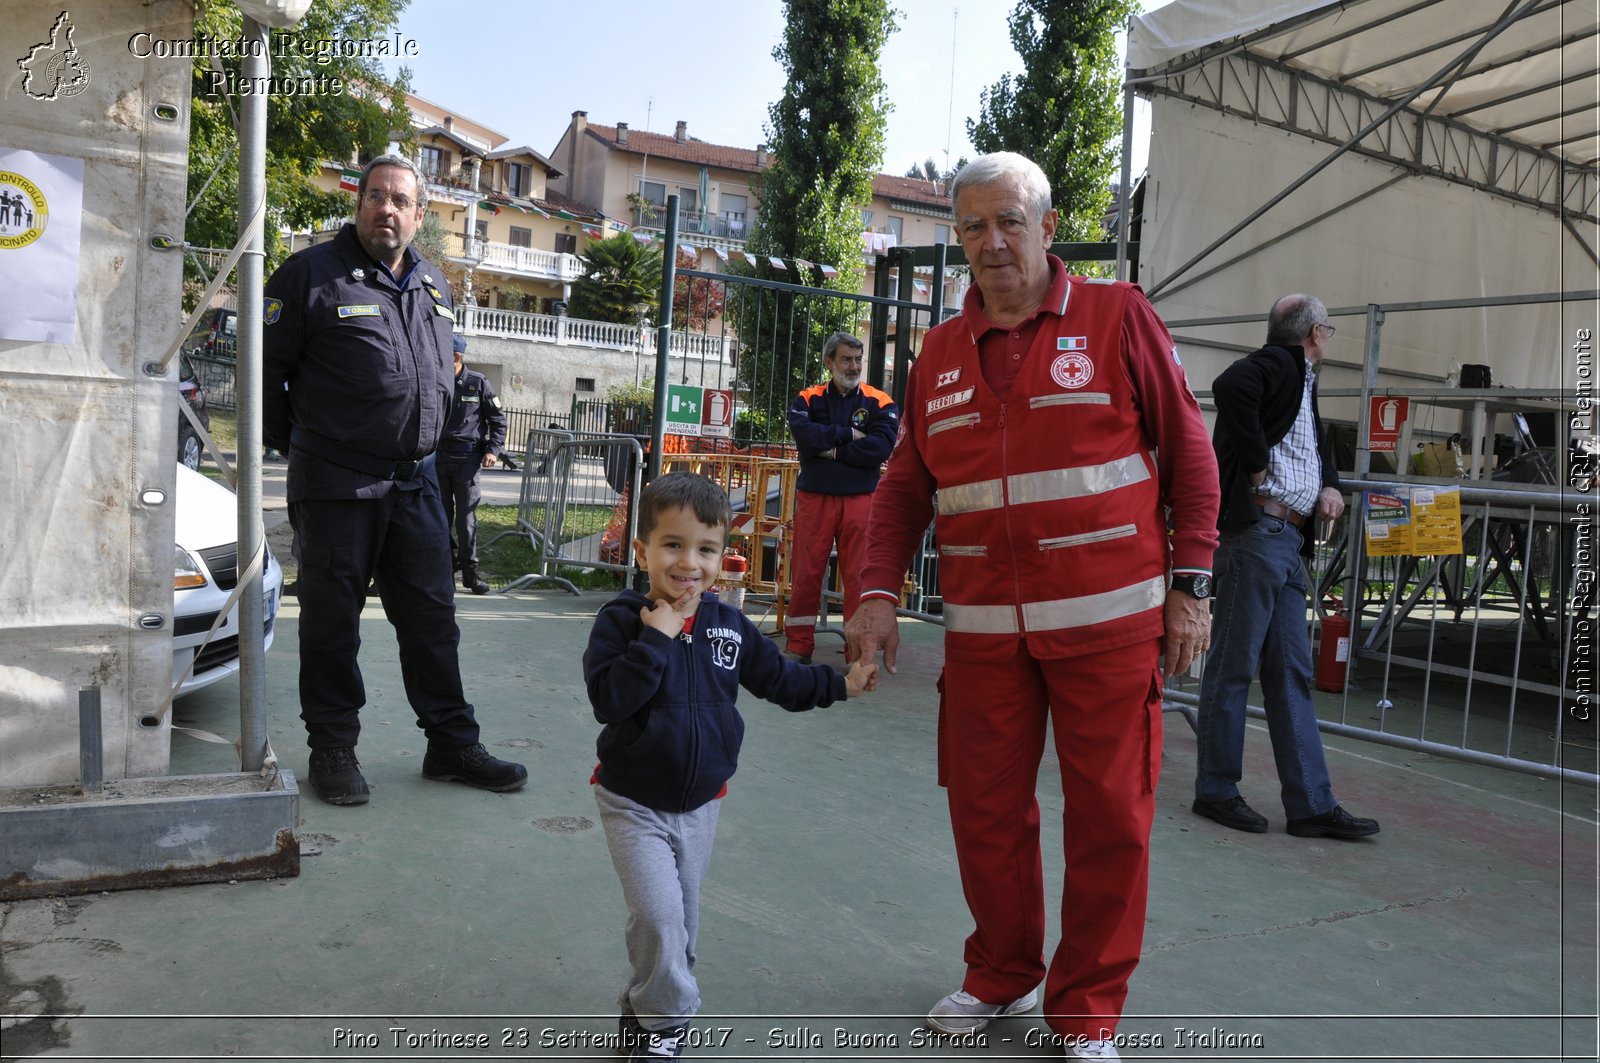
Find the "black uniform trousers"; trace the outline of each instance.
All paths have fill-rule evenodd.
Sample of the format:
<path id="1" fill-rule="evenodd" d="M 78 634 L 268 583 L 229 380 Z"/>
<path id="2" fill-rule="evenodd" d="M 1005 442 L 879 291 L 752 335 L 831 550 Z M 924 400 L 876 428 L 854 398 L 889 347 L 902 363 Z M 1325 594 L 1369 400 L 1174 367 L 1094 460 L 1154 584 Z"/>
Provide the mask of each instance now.
<path id="1" fill-rule="evenodd" d="M 465 701 L 458 657 L 460 634 L 455 618 L 454 583 L 449 567 L 448 532 L 431 469 L 423 471 L 421 490 L 393 489 L 374 499 L 304 499 L 289 503 L 289 514 L 300 550 L 298 589 L 301 711 L 311 749 L 356 746 L 360 728 L 358 714 L 367 697 L 357 659 L 360 642 L 360 620 L 372 579 L 398 640 L 403 682 L 408 699 L 430 743 L 465 746 L 480 741 L 473 706 Z"/>
<path id="2" fill-rule="evenodd" d="M 435 466 L 446 523 L 450 530 L 456 569 L 476 568 L 478 562 L 476 539 L 476 509 L 482 496 L 479 483 L 480 461 L 459 462 L 442 458 L 436 460 Z"/>

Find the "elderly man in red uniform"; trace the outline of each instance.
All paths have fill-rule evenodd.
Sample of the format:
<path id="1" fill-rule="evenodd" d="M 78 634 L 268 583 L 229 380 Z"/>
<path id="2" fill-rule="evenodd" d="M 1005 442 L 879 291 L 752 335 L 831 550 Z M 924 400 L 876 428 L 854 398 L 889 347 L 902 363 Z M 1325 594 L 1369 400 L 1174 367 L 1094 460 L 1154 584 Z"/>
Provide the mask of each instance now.
<path id="1" fill-rule="evenodd" d="M 938 778 L 946 788 L 964 893 L 977 927 L 966 941 L 964 984 L 935 1005 L 927 1020 L 936 1031 L 962 1035 L 1033 1007 L 1043 979 L 1047 1021 L 1073 1058 L 1118 1060 L 1114 1035 L 1141 948 L 1147 893 L 1149 840 L 1161 750 L 1161 656 L 1169 675 L 1185 670 L 1209 644 L 1208 592 L 1219 502 L 1215 459 L 1202 417 L 1163 323 L 1134 284 L 1073 277 L 1049 251 L 1056 227 L 1048 180 L 1036 164 L 1014 153 L 994 153 L 969 163 L 951 185 L 957 230 L 975 281 L 959 315 L 930 331 L 909 378 L 899 440 L 874 498 L 859 606 L 846 631 L 853 655 L 882 653 L 889 672 L 895 671 L 897 595 L 910 558 L 935 510 L 946 635 L 939 718 Z M 1065 798 L 1062 937 L 1047 968 L 1036 780 L 1048 722 L 1052 727 Z"/>

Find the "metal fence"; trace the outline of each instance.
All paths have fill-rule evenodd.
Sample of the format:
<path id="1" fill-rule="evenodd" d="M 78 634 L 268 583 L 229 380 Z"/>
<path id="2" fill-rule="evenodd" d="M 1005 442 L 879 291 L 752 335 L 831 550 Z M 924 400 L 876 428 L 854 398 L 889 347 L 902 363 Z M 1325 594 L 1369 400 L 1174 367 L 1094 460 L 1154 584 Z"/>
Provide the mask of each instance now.
<path id="1" fill-rule="evenodd" d="M 218 358 L 192 353 L 186 356 L 193 367 L 200 385 L 205 389 L 208 408 L 233 412 L 236 408 L 235 360 L 226 358 Z"/>
<path id="2" fill-rule="evenodd" d="M 525 438 L 525 459 L 514 526 L 484 546 L 511 535 L 525 537 L 539 556 L 537 569 L 509 582 L 506 592 L 543 584 L 554 584 L 578 593 L 569 577 L 580 571 L 604 570 L 621 573 L 624 583 L 631 582 L 635 569 L 631 544 L 635 528 L 634 500 L 638 494 L 643 468 L 643 449 L 632 435 L 571 432 L 546 428 L 529 430 Z"/>

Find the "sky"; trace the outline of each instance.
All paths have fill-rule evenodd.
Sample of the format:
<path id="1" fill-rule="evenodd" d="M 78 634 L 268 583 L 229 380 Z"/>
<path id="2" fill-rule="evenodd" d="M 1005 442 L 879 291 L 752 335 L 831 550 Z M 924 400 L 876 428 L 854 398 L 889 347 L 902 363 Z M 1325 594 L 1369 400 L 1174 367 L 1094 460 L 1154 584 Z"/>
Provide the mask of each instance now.
<path id="1" fill-rule="evenodd" d="M 768 106 L 781 97 L 785 77 L 772 52 L 782 37 L 783 13 L 780 0 L 656 0 L 590 0 L 580 5 L 539 0 L 413 0 L 398 22 L 401 36 L 416 40 L 419 54 L 407 60 L 415 93 L 550 156 L 576 109 L 587 111 L 590 122 L 671 134 L 682 119 L 690 136 L 713 143 L 751 148 L 767 139 Z M 891 104 L 882 172 L 900 175 L 930 156 L 940 167 L 976 154 L 966 136 L 965 120 L 978 113 L 982 90 L 1021 68 L 1005 22 L 1013 0 L 899 0 L 898 30 L 889 37 L 881 63 Z M 1136 114 L 1134 174 L 1143 170 L 1148 126 L 1142 101 Z"/>

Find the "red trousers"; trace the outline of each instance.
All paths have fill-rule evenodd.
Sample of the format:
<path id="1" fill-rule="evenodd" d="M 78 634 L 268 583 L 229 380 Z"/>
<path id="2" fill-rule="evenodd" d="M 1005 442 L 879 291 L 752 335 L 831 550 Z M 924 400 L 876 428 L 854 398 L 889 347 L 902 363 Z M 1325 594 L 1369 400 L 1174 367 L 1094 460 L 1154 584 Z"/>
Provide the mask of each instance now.
<path id="1" fill-rule="evenodd" d="M 1151 641 L 1113 651 L 1066 660 L 1034 660 L 1022 645 L 1015 658 L 997 663 L 947 662 L 942 678 L 938 746 L 940 784 L 946 787 L 963 890 L 977 928 L 966 941 L 964 989 L 985 1002 L 1007 1003 L 1024 996 L 1043 979 L 1046 1021 L 1057 1034 L 1109 1038 L 1117 1028 L 1131 975 L 1140 957 L 1147 898 L 1149 842 L 1162 747 L 1158 642 Z M 1045 917 L 1036 782 L 1049 722 L 1062 775 L 1065 871 L 1061 911 L 1062 936 L 1046 971 L 1044 952 Z"/>
<path id="2" fill-rule="evenodd" d="M 871 494 L 835 495 L 799 491 L 796 496 L 789 600 L 785 628 L 787 650 L 809 657 L 815 650 L 815 632 L 829 557 L 838 542 L 838 564 L 843 586 L 843 616 L 847 622 L 854 613 L 865 552 L 864 534 L 872 502 Z"/>

